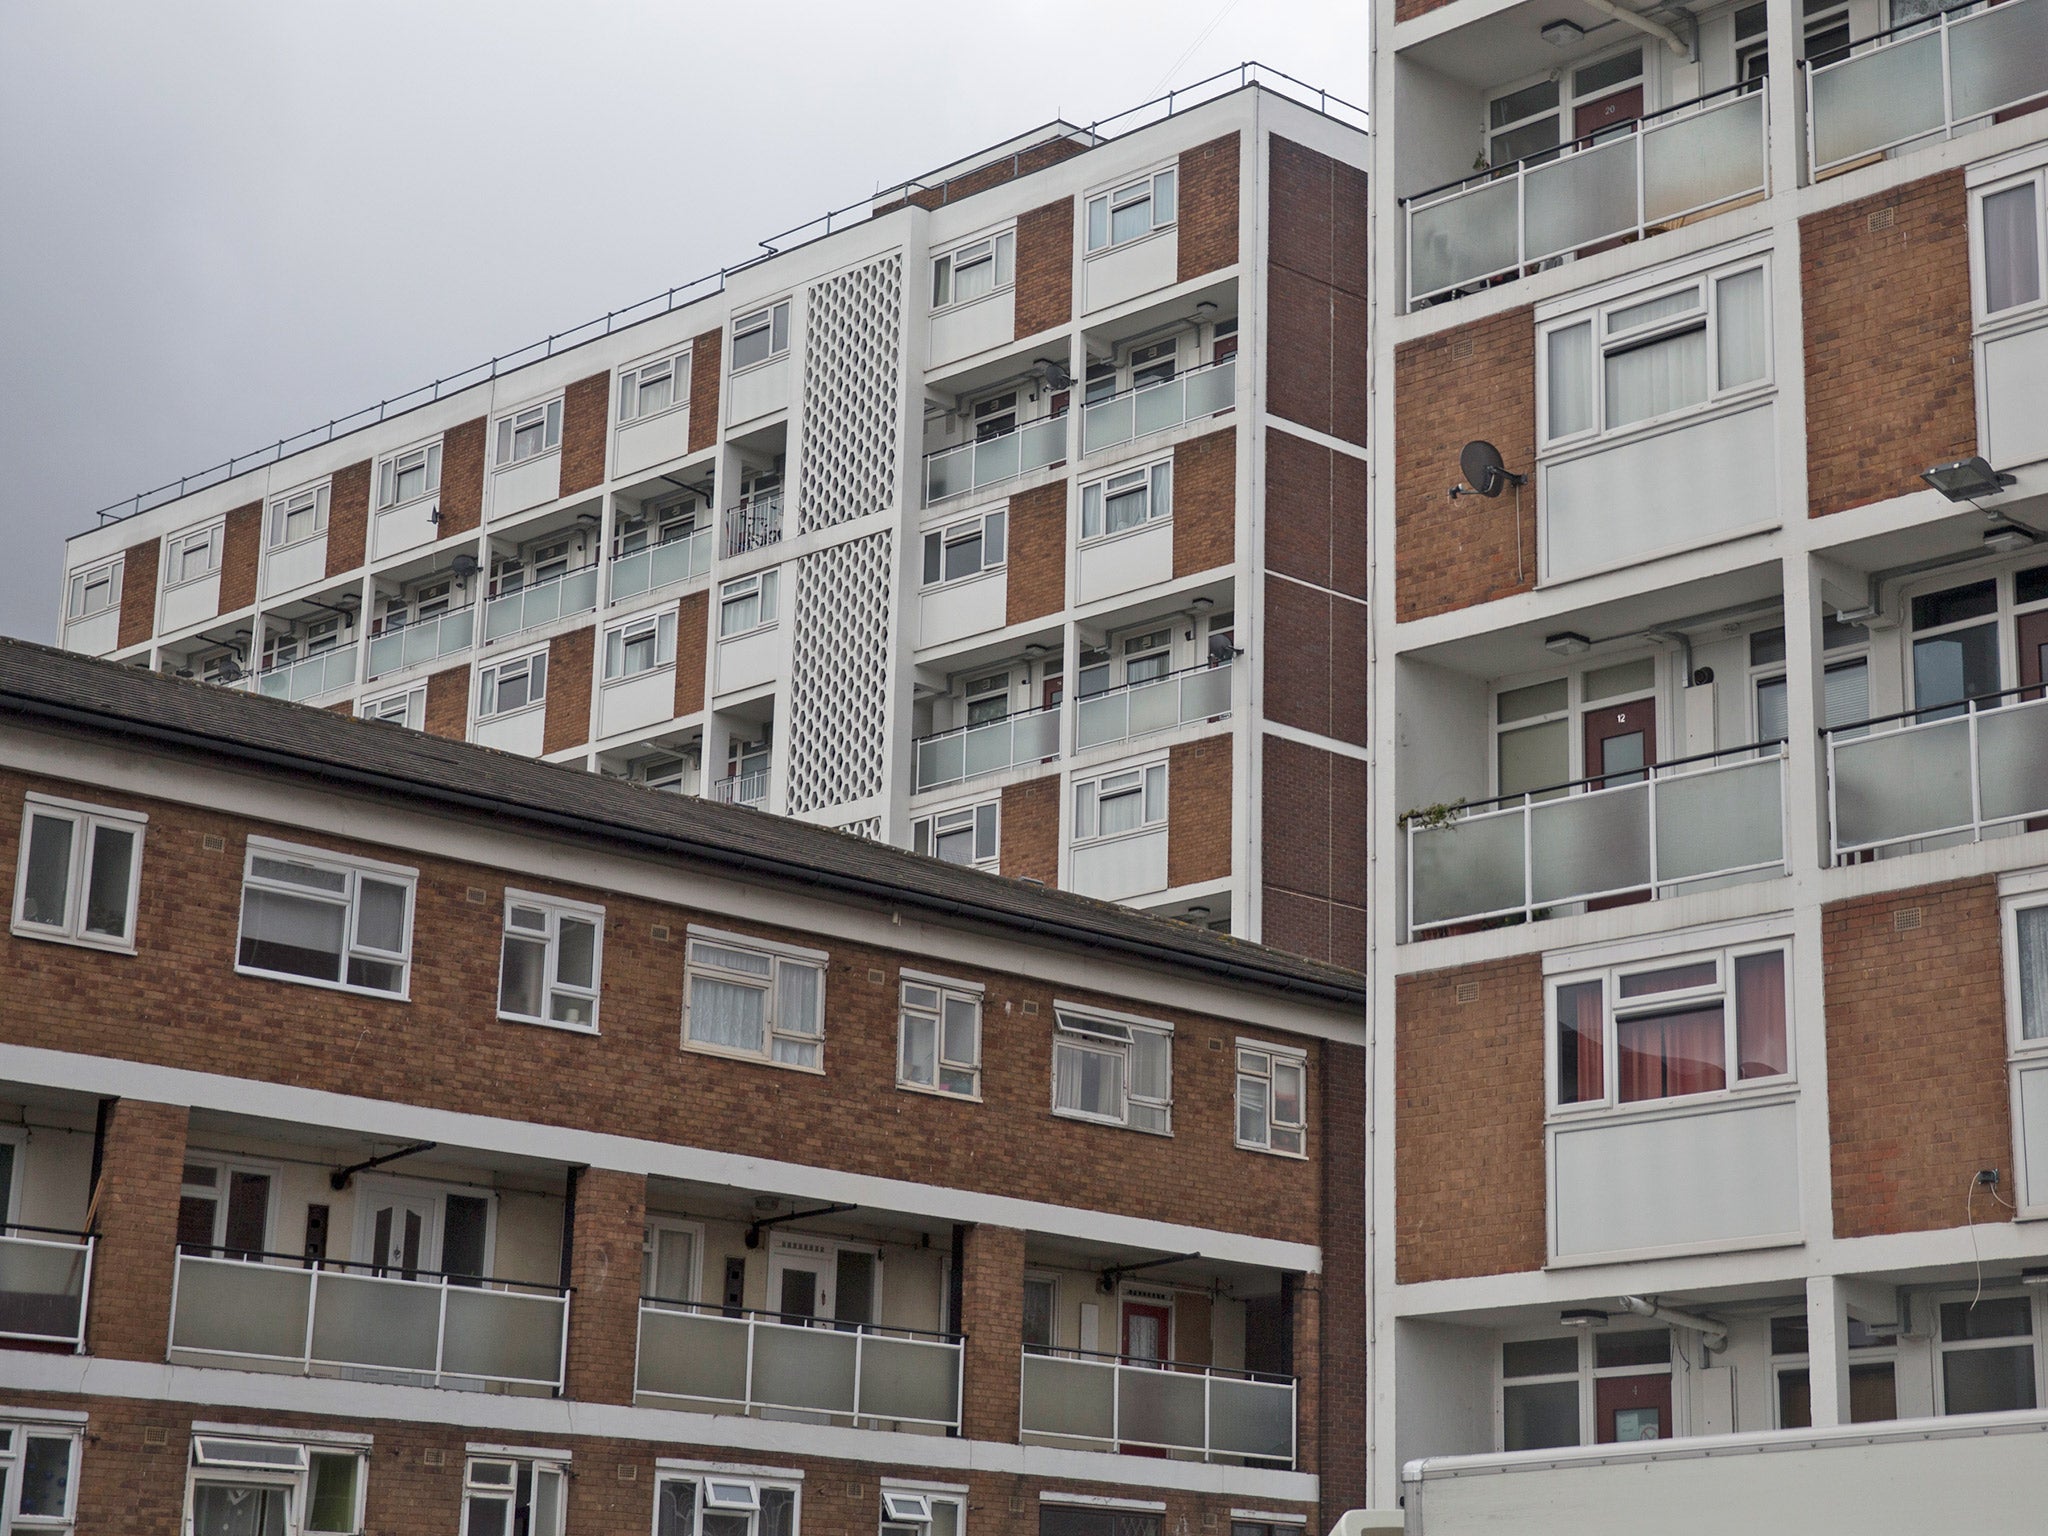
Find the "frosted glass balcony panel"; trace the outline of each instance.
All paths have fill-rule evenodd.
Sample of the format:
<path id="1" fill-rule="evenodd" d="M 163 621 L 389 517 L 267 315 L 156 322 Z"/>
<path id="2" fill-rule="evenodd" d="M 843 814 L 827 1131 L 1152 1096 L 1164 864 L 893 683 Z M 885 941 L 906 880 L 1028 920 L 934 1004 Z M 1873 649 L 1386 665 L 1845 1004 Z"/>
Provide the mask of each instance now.
<path id="1" fill-rule="evenodd" d="M 1760 93 L 1742 96 L 1694 115 L 1676 117 L 1653 126 L 1642 137 L 1645 221 L 1654 223 L 1761 190 L 1766 186 L 1764 96 Z"/>
<path id="2" fill-rule="evenodd" d="M 310 1355 L 314 1361 L 330 1364 L 434 1373 L 440 1327 L 440 1289 L 438 1285 L 330 1271 L 318 1274 Z"/>
<path id="3" fill-rule="evenodd" d="M 1179 679 L 1174 678 L 1135 687 L 1129 690 L 1130 710 L 1129 734 L 1134 736 L 1177 726 L 1182 720 L 1180 701 L 1181 688 Z"/>
<path id="4" fill-rule="evenodd" d="M 978 442 L 974 448 L 974 462 L 973 483 L 977 488 L 1016 476 L 1021 471 L 1020 434 L 1012 433 Z"/>
<path id="5" fill-rule="evenodd" d="M 1128 736 L 1129 696 L 1123 689 L 1082 699 L 1078 702 L 1077 747 L 1085 748 L 1124 739 Z"/>
<path id="6" fill-rule="evenodd" d="M 1131 440 L 1134 433 L 1135 410 L 1134 397 L 1126 394 L 1085 406 L 1083 414 L 1083 453 L 1087 454 Z"/>
<path id="7" fill-rule="evenodd" d="M 1783 757 L 1772 757 L 1756 761 L 1676 773 L 1659 779 L 1657 787 L 1657 873 L 1660 884 L 1783 862 L 1782 813 Z"/>
<path id="8" fill-rule="evenodd" d="M 1205 1375 L 1198 1373 L 1186 1374 L 1125 1366 L 1119 1371 L 1118 1436 L 1121 1443 L 1199 1449 L 1205 1448 Z"/>
<path id="9" fill-rule="evenodd" d="M 1638 784 L 1571 796 L 1531 807 L 1532 900 L 1539 905 L 1647 885 L 1650 879 L 1649 787 Z"/>
<path id="10" fill-rule="evenodd" d="M 77 1342 L 82 1325 L 82 1305 L 90 1248 L 84 1240 L 69 1241 L 55 1236 L 24 1234 L 0 1237 L 0 1338 Z"/>
<path id="11" fill-rule="evenodd" d="M 855 1407 L 855 1335 L 828 1329 L 756 1323 L 751 1397 L 755 1404 L 851 1415 Z"/>
<path id="12" fill-rule="evenodd" d="M 1509 178 L 1476 187 L 1411 210 L 1409 292 L 1418 297 L 1454 288 L 1517 265 L 1518 180 Z"/>
<path id="13" fill-rule="evenodd" d="M 1185 419 L 1192 420 L 1231 408 L 1234 404 L 1235 386 L 1235 357 L 1190 374 L 1185 377 Z"/>
<path id="14" fill-rule="evenodd" d="M 1061 1358 L 1028 1354 L 1023 1357 L 1022 1392 L 1023 1401 L 1022 1426 L 1029 1433 L 1103 1441 L 1111 1441 L 1115 1433 L 1116 1368 L 1110 1361 Z"/>
<path id="15" fill-rule="evenodd" d="M 302 1269 L 284 1269 L 257 1263 L 182 1255 L 178 1259 L 176 1307 L 172 1323 L 171 1349 L 302 1360 L 305 1347 L 313 1272 Z"/>
<path id="16" fill-rule="evenodd" d="M 959 781 L 965 776 L 965 738 L 963 732 L 917 742 L 917 772 L 919 789 L 928 788 Z"/>
<path id="17" fill-rule="evenodd" d="M 1958 124 L 2048 92 L 2048 4 L 2042 0 L 2008 0 L 1950 24 L 1951 109 Z"/>
<path id="18" fill-rule="evenodd" d="M 1012 725 L 1006 720 L 972 727 L 965 732 L 965 775 L 969 777 L 999 771 L 1010 766 L 1012 759 Z"/>
<path id="19" fill-rule="evenodd" d="M 1185 420 L 1185 386 L 1180 377 L 1170 381 L 1138 389 L 1134 393 L 1135 433 L 1140 436 L 1170 429 L 1179 425 Z"/>
<path id="20" fill-rule="evenodd" d="M 447 1291 L 443 1368 L 446 1374 L 500 1380 L 554 1384 L 560 1378 L 567 1300 L 562 1296 L 535 1292 L 505 1291 L 450 1285 Z"/>
<path id="21" fill-rule="evenodd" d="M 960 1347 L 952 1344 L 869 1335 L 861 1340 L 859 1415 L 865 1418 L 947 1424 L 957 1423 Z"/>
<path id="22" fill-rule="evenodd" d="M 1293 1384 L 1239 1380 L 1218 1376 L 1210 1384 L 1210 1448 L 1219 1452 L 1288 1461 L 1293 1455 L 1295 1396 Z"/>
<path id="23" fill-rule="evenodd" d="M 1414 828 L 1411 839 L 1414 903 L 1411 925 L 1435 924 L 1465 916 L 1521 908 L 1526 898 L 1523 810 L 1466 818 L 1444 827 Z"/>
<path id="24" fill-rule="evenodd" d="M 746 1321 L 643 1306 L 637 1378 L 639 1391 L 732 1403 L 745 1403 L 746 1397 L 749 1326 Z"/>
<path id="25" fill-rule="evenodd" d="M 1981 815 L 1986 822 L 2048 813 L 2048 702 L 2032 702 L 1981 712 L 1977 719 Z"/>
<path id="26" fill-rule="evenodd" d="M 1811 127 L 1815 167 L 1819 170 L 1943 128 L 1942 41 L 1938 31 L 1928 31 L 1872 50 L 1812 72 L 1809 77 Z"/>
<path id="27" fill-rule="evenodd" d="M 1935 724 L 1889 731 L 1855 740 L 1835 740 L 1833 759 L 1836 845 L 1846 850 L 1971 826 L 1970 764 L 1967 720 L 1960 718 Z"/>
<path id="28" fill-rule="evenodd" d="M 1525 178 L 1526 260 L 1534 260 L 1587 245 L 1634 228 L 1636 219 L 1636 157 L 1640 137 L 1632 132 L 1528 170 Z"/>

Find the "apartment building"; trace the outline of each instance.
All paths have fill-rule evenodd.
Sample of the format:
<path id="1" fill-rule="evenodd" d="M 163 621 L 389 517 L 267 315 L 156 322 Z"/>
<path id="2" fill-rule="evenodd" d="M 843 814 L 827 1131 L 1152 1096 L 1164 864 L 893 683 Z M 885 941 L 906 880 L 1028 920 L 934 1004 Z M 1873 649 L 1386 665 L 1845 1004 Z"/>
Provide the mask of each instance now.
<path id="1" fill-rule="evenodd" d="M 293 704 L 12 641 L 0 642 L 0 864 L 9 883 L 0 1040 L 0 1530 L 71 1533 L 804 1536 L 808 1533 L 1291 1536 L 1364 1500 L 1364 983 L 1357 973 L 815 827 Z"/>
<path id="2" fill-rule="evenodd" d="M 1326 96 L 1251 68 L 1089 129 L 1053 122 L 769 244 L 775 253 L 285 445 L 139 498 L 68 545 L 63 646 L 843 829 L 1361 968 L 1364 964 L 1366 277 L 1363 119 Z"/>
<path id="3" fill-rule="evenodd" d="M 1593 0 L 1387 0 L 1376 7 L 1374 441 L 1374 628 L 1373 1127 L 1373 1504 L 1403 1507 L 1410 1533 L 1788 1530 L 2038 1530 L 2048 1445 L 2048 1001 L 2048 820 L 2042 662 L 2048 635 L 2048 198 L 2048 3 L 1937 6 L 1903 0 L 1616 5 Z"/>

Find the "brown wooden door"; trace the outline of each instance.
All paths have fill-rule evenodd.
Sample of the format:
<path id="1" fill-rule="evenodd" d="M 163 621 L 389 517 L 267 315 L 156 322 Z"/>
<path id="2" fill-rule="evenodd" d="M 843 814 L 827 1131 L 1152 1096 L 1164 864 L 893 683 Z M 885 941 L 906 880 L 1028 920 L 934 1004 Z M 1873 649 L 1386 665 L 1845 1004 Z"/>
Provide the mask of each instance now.
<path id="1" fill-rule="evenodd" d="M 1589 786 L 1593 790 L 1644 781 L 1646 768 L 1656 762 L 1655 700 L 1646 698 L 1587 712 L 1584 717 L 1584 777 L 1605 781 Z"/>
<path id="2" fill-rule="evenodd" d="M 1609 130 L 1617 125 L 1642 116 L 1644 107 L 1644 91 L 1641 83 L 1575 108 L 1573 130 L 1575 138 L 1582 140 Z"/>

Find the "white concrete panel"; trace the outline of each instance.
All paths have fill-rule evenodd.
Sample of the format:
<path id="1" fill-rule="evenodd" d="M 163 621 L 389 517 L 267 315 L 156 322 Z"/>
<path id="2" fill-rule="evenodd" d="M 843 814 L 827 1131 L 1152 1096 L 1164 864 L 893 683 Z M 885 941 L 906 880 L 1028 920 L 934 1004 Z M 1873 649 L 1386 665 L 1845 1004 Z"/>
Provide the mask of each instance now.
<path id="1" fill-rule="evenodd" d="M 1084 312 L 1111 306 L 1170 285 L 1177 281 L 1177 227 L 1125 245 L 1112 247 L 1087 258 L 1084 270 Z"/>
<path id="2" fill-rule="evenodd" d="M 925 591 L 920 594 L 918 644 L 926 648 L 1002 627 L 1006 621 L 1007 569 L 1002 569 L 976 578 Z"/>
<path id="3" fill-rule="evenodd" d="M 326 534 L 270 552 L 265 558 L 263 570 L 263 589 L 266 596 L 293 590 L 322 578 L 326 569 Z"/>
<path id="4" fill-rule="evenodd" d="M 675 714 L 675 668 L 672 664 L 638 676 L 604 684 L 600 694 L 599 734 L 607 736 L 668 720 Z"/>
<path id="5" fill-rule="evenodd" d="M 41 1123 L 39 1114 L 34 1128 L 25 1141 L 16 1144 L 16 1176 L 21 1182 L 17 1219 L 22 1225 L 47 1227 L 65 1231 L 83 1231 L 90 1201 L 93 1140 L 89 1116 L 84 1128 L 52 1129 Z"/>
<path id="6" fill-rule="evenodd" d="M 1082 546 L 1078 552 L 1078 602 L 1087 603 L 1129 592 L 1172 579 L 1172 522 L 1168 520 L 1125 535 Z"/>
<path id="7" fill-rule="evenodd" d="M 1157 829 L 1073 849 L 1072 857 L 1072 888 L 1080 894 L 1103 900 L 1119 901 L 1167 888 L 1167 828 Z"/>
<path id="8" fill-rule="evenodd" d="M 480 723 L 474 727 L 470 738 L 477 744 L 526 756 L 538 757 L 543 749 L 545 709 L 542 705 Z"/>
<path id="9" fill-rule="evenodd" d="M 629 473 L 685 455 L 688 450 L 690 410 L 685 406 L 620 427 L 617 432 L 614 453 L 614 475 Z"/>
<path id="10" fill-rule="evenodd" d="M 1985 345 L 1982 382 L 1986 456 L 1995 467 L 2002 470 L 2048 458 L 2048 414 L 2040 405 L 2048 395 L 2048 323 L 2034 329 L 1994 339 Z"/>
<path id="11" fill-rule="evenodd" d="M 1779 1098 L 1757 1103 L 1720 1103 L 1643 1118 L 1597 1118 L 1552 1129 L 1550 1208 L 1553 1257 L 1569 1259 L 1797 1236 L 1801 1229 L 1795 1100 Z"/>
<path id="12" fill-rule="evenodd" d="M 1010 342 L 1014 338 L 1015 312 L 1015 289 L 1011 288 L 932 316 L 928 367 L 936 367 Z"/>
<path id="13" fill-rule="evenodd" d="M 2015 1097 L 2018 1116 L 2014 1130 L 2016 1160 L 2019 1170 L 2018 1204 L 2022 1210 L 2039 1210 L 2048 1205 L 2048 1060 L 2025 1064 L 2016 1069 L 2017 1089 Z"/>
<path id="14" fill-rule="evenodd" d="M 1767 401 L 1742 411 L 1673 428 L 1541 466 L 1541 535 L 1544 581 L 1554 582 L 1635 563 L 1658 554 L 1704 545 L 1735 533 L 1775 525 L 1781 516 L 1776 502 L 1775 403 Z"/>
<path id="15" fill-rule="evenodd" d="M 160 633 L 170 633 L 212 618 L 219 612 L 220 572 L 216 570 L 208 576 L 167 589 L 162 593 L 157 616 L 157 628 Z"/>
<path id="16" fill-rule="evenodd" d="M 728 379 L 727 424 L 736 425 L 790 405 L 792 377 L 787 353 L 777 359 L 756 365 L 733 375 Z"/>
<path id="17" fill-rule="evenodd" d="M 492 472 L 490 476 L 488 517 L 501 518 L 554 500 L 559 496 L 561 455 L 559 450 Z"/>
<path id="18" fill-rule="evenodd" d="M 779 648 L 777 629 L 772 627 L 718 642 L 715 672 L 716 692 L 724 693 L 747 688 L 770 681 L 776 676 Z"/>
<path id="19" fill-rule="evenodd" d="M 438 496 L 396 507 L 374 515 L 371 536 L 371 558 L 380 559 L 431 542 L 437 535 Z"/>

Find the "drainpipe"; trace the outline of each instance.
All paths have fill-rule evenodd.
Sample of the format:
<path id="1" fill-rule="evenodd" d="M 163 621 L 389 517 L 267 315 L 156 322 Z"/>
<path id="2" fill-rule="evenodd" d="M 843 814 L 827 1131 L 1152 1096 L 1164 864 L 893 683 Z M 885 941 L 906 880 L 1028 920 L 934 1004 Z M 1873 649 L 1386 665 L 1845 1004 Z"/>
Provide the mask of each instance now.
<path id="1" fill-rule="evenodd" d="M 1600 12 L 1663 41 L 1666 47 L 1677 57 L 1684 58 L 1690 55 L 1690 48 L 1677 34 L 1661 24 L 1627 9 L 1611 0 L 1582 0 L 1585 4 Z"/>
<path id="2" fill-rule="evenodd" d="M 1699 1333 L 1706 1348 L 1717 1353 L 1725 1351 L 1728 1341 L 1727 1331 L 1724 1325 L 1702 1315 L 1664 1307 L 1642 1296 L 1625 1295 L 1617 1298 L 1620 1308 L 1631 1314 L 1661 1321 Z"/>

